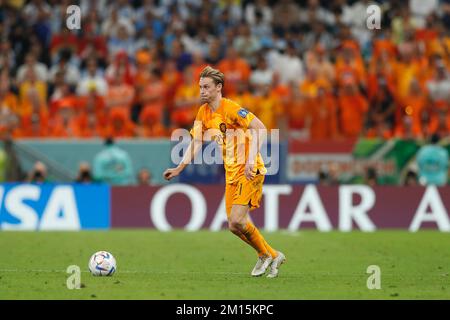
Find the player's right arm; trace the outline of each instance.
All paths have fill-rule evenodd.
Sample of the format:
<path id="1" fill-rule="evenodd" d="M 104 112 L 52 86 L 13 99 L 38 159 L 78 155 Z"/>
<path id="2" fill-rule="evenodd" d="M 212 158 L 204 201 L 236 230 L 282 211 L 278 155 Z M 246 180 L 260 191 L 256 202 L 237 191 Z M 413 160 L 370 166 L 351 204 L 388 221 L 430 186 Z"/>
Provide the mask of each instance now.
<path id="1" fill-rule="evenodd" d="M 190 132 L 192 139 L 182 159 L 182 160 L 178 166 L 174 168 L 170 168 L 165 171 L 163 175 L 166 180 L 170 180 L 175 177 L 179 175 L 184 169 L 187 165 L 191 163 L 195 156 L 201 148 L 202 144 L 202 138 L 204 129 L 203 126 L 203 112 L 202 106 L 198 113 L 194 122 L 194 125 Z"/>
<path id="2" fill-rule="evenodd" d="M 192 139 L 184 155 L 182 160 L 178 166 L 174 168 L 170 168 L 165 171 L 163 175 L 166 180 L 170 180 L 175 177 L 179 175 L 184 169 L 187 165 L 191 163 L 197 153 L 201 148 L 202 144 L 202 142 L 198 140 Z"/>

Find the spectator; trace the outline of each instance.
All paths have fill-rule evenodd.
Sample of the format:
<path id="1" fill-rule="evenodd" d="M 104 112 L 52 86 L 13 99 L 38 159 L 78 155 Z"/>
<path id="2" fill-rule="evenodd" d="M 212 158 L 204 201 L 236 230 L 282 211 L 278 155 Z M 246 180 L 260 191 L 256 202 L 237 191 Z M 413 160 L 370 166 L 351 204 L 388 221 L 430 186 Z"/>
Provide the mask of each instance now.
<path id="1" fill-rule="evenodd" d="M 244 58 L 248 61 L 250 65 L 255 66 L 255 61 L 254 56 L 257 51 L 262 47 L 258 39 L 252 34 L 249 26 L 245 24 L 241 24 L 238 29 L 238 34 L 235 39 L 233 44 L 240 57 Z"/>
<path id="2" fill-rule="evenodd" d="M 307 0 L 307 6 L 306 10 L 301 10 L 300 20 L 304 23 L 303 24 L 309 25 L 317 21 L 318 22 L 325 25 L 332 26 L 335 24 L 335 18 L 333 14 L 327 9 L 326 9 L 321 5 L 319 0 Z"/>
<path id="3" fill-rule="evenodd" d="M 193 67 L 189 67 L 184 70 L 183 76 L 183 84 L 177 88 L 175 95 L 174 105 L 174 109 L 172 112 L 172 122 L 178 127 L 183 127 L 187 128 L 191 126 L 196 114 L 196 107 L 200 104 L 199 95 L 198 79 L 193 78 Z"/>
<path id="4" fill-rule="evenodd" d="M 273 70 L 269 69 L 265 58 L 263 55 L 259 55 L 257 59 L 256 69 L 252 71 L 250 78 L 250 81 L 251 85 L 255 87 L 263 85 L 264 86 L 270 86 L 272 85 L 273 77 Z"/>
<path id="5" fill-rule="evenodd" d="M 65 62 L 69 63 L 71 57 L 74 56 L 76 61 L 76 55 L 78 52 L 79 46 L 79 42 L 77 36 L 68 29 L 64 27 L 65 28 L 61 28 L 61 32 L 53 35 L 51 40 L 50 47 L 51 60 L 54 64 L 58 62 L 58 58 L 60 59 L 62 58 L 66 60 Z M 65 8 L 62 11 L 65 17 L 66 14 Z"/>
<path id="6" fill-rule="evenodd" d="M 423 132 L 422 123 L 423 115 L 430 113 L 430 108 L 427 107 L 427 96 L 420 86 L 417 80 L 412 80 L 409 91 L 407 96 L 402 99 L 400 99 L 402 108 L 401 114 L 411 118 L 413 135 L 416 137 L 421 137 Z M 396 124 L 397 127 L 401 126 L 401 124 Z"/>
<path id="7" fill-rule="evenodd" d="M 74 86 L 79 82 L 80 78 L 80 74 L 77 68 L 76 68 L 69 63 L 71 54 L 70 51 L 64 50 L 60 52 L 59 59 L 58 63 L 51 68 L 49 72 L 49 80 L 52 84 L 55 80 L 55 75 L 58 73 L 63 73 L 65 82 L 72 86 Z"/>
<path id="8" fill-rule="evenodd" d="M 404 186 L 417 186 L 419 185 L 417 173 L 413 170 L 408 170 L 408 172 L 406 174 L 404 182 Z"/>
<path id="9" fill-rule="evenodd" d="M 249 106 L 249 111 L 252 111 L 265 125 L 268 130 L 279 128 L 278 122 L 283 115 L 283 111 L 277 97 L 273 93 L 270 89 L 270 85 L 260 85 L 256 88 L 257 92 L 253 106 Z"/>
<path id="10" fill-rule="evenodd" d="M 47 177 L 47 168 L 45 164 L 39 161 L 37 162 L 36 162 L 32 169 L 29 173 L 28 178 L 28 182 L 33 183 L 44 183 L 48 182 Z"/>
<path id="11" fill-rule="evenodd" d="M 115 56 L 119 52 L 126 52 L 127 56 L 130 57 L 134 56 L 137 49 L 136 46 L 135 41 L 132 36 L 129 32 L 126 26 L 122 25 L 118 25 L 117 36 L 110 36 L 108 43 L 108 49 L 111 56 Z"/>
<path id="12" fill-rule="evenodd" d="M 270 41 L 272 34 L 271 22 L 272 18 L 270 9 L 267 6 L 261 9 L 257 8 L 254 11 L 254 18 L 248 18 L 254 22 L 250 23 L 251 33 L 259 40 L 261 46 L 265 42 Z M 248 8 L 252 6 L 250 3 L 247 7 Z M 264 2 L 264 0 L 259 2 Z"/>
<path id="13" fill-rule="evenodd" d="M 0 74 L 0 114 L 3 118 L 6 114 L 17 113 L 19 108 L 19 102 L 16 95 L 11 91 L 10 85 L 10 81 L 9 77 L 6 73 L 2 72 Z"/>
<path id="14" fill-rule="evenodd" d="M 419 20 L 419 25 L 423 27 L 425 26 L 426 19 L 429 15 L 437 10 L 439 5 L 439 0 L 429 0 L 425 1 L 419 0 L 409 0 L 409 9 L 412 14 Z"/>
<path id="15" fill-rule="evenodd" d="M 113 185 L 128 185 L 133 183 L 133 171 L 132 162 L 127 152 L 119 147 L 115 145 L 113 138 L 107 138 L 105 142 L 105 149 L 99 152 L 95 157 L 93 163 L 93 172 L 95 180 Z"/>
<path id="16" fill-rule="evenodd" d="M 300 91 L 296 83 L 292 82 L 290 87 L 288 96 L 289 96 L 286 106 L 289 117 L 288 125 L 290 130 L 289 131 L 290 135 L 299 138 L 297 139 L 305 140 L 309 139 L 311 132 L 311 118 L 310 109 L 307 99 Z"/>
<path id="17" fill-rule="evenodd" d="M 295 31 L 299 31 L 299 19 L 301 11 L 299 7 L 294 1 L 290 0 L 281 0 L 274 6 L 273 11 L 273 24 L 274 32 L 282 37 L 291 30 Z"/>
<path id="18" fill-rule="evenodd" d="M 46 65 L 42 63 L 38 62 L 35 54 L 30 52 L 26 56 L 24 64 L 20 66 L 17 72 L 17 81 L 19 84 L 27 80 L 27 74 L 29 74 L 30 68 L 36 75 L 37 80 L 43 81 L 47 81 L 48 77 L 48 69 Z"/>
<path id="19" fill-rule="evenodd" d="M 162 79 L 162 74 L 160 69 L 154 69 L 150 71 L 150 76 L 148 84 L 143 88 L 142 96 L 143 112 L 147 109 L 152 110 L 157 121 L 158 122 L 162 122 L 163 117 L 163 113 L 166 106 L 166 93 L 168 89 L 167 86 Z"/>
<path id="20" fill-rule="evenodd" d="M 104 21 L 101 27 L 101 33 L 108 38 L 113 38 L 117 39 L 120 32 L 119 30 L 122 28 L 122 33 L 130 36 L 134 36 L 135 32 L 135 28 L 132 22 L 128 17 L 120 16 L 119 11 L 116 5 L 112 2 L 111 9 L 107 17 Z"/>
<path id="21" fill-rule="evenodd" d="M 229 47 L 227 51 L 226 57 L 218 64 L 217 68 L 227 75 L 227 86 L 224 87 L 225 95 L 232 95 L 236 93 L 238 83 L 242 81 L 248 81 L 250 74 L 251 70 L 248 62 L 244 59 L 240 58 L 235 48 Z"/>
<path id="22" fill-rule="evenodd" d="M 449 164 L 449 155 L 447 150 L 441 146 L 438 145 L 440 138 L 437 134 L 433 134 L 430 140 L 430 144 L 423 146 L 418 152 L 416 159 L 419 170 L 419 182 L 423 185 L 433 185 L 442 186 L 447 183 L 447 179 Z"/>
<path id="23" fill-rule="evenodd" d="M 377 184 L 378 186 L 378 175 L 376 169 L 373 167 L 369 167 L 366 169 L 365 178 L 365 184 L 369 185 L 371 187 L 375 187 Z"/>
<path id="24" fill-rule="evenodd" d="M 440 58 L 436 64 L 435 76 L 427 83 L 427 87 L 431 100 L 434 104 L 435 108 L 446 108 L 450 100 L 450 78 L 449 73 L 442 59 Z"/>
<path id="25" fill-rule="evenodd" d="M 338 100 L 340 115 L 340 132 L 345 136 L 351 138 L 357 137 L 361 133 L 363 126 L 363 120 L 368 109 L 368 101 L 360 91 L 356 83 L 351 80 L 343 81 L 343 86 L 340 91 Z"/>
<path id="26" fill-rule="evenodd" d="M 130 121 L 130 116 L 129 111 L 119 107 L 110 110 L 109 113 L 108 122 L 106 131 L 108 136 L 119 138 L 130 138 L 135 136 L 135 126 L 131 120 Z"/>
<path id="27" fill-rule="evenodd" d="M 256 0 L 256 1 L 248 3 L 245 8 L 245 18 L 247 23 L 251 26 L 255 26 L 258 22 L 258 16 L 260 17 L 262 22 L 266 25 L 270 25 L 272 21 L 272 9 L 268 5 L 266 0 Z"/>
<path id="28" fill-rule="evenodd" d="M 322 170 L 321 169 L 318 173 L 318 185 L 323 186 L 330 186 L 331 184 L 330 179 L 326 171 Z"/>
<path id="29" fill-rule="evenodd" d="M 93 182 L 93 180 L 91 170 L 89 163 L 85 162 L 81 162 L 79 166 L 78 175 L 75 181 L 77 183 L 88 184 Z"/>
<path id="30" fill-rule="evenodd" d="M 149 170 L 145 168 L 143 168 L 138 172 L 137 179 L 138 185 L 143 186 L 148 186 L 152 185 L 151 180 L 151 174 Z"/>
<path id="31" fill-rule="evenodd" d="M 130 111 L 135 94 L 135 90 L 133 86 L 129 85 L 125 82 L 123 77 L 119 76 L 119 77 L 112 79 L 108 87 L 106 98 L 106 104 L 108 109 L 115 108 L 122 108 L 128 112 Z"/>
<path id="32" fill-rule="evenodd" d="M 337 104 L 335 97 L 326 89 L 326 86 L 318 86 L 317 97 L 308 99 L 310 104 L 308 112 L 311 118 L 311 139 L 316 140 L 333 140 L 338 137 Z"/>
<path id="33" fill-rule="evenodd" d="M 94 89 L 99 95 L 104 96 L 106 95 L 108 89 L 108 85 L 103 76 L 98 68 L 96 59 L 90 59 L 87 63 L 87 74 L 82 77 L 78 85 L 77 90 L 77 94 L 81 96 L 86 96 L 90 91 Z"/>
<path id="34" fill-rule="evenodd" d="M 303 63 L 296 51 L 296 49 L 293 43 L 288 43 L 286 51 L 275 55 L 271 58 L 269 58 L 269 63 L 270 67 L 274 72 L 279 74 L 281 83 L 286 84 L 293 82 L 300 83 L 302 82 L 305 76 L 304 73 Z"/>
<path id="35" fill-rule="evenodd" d="M 386 83 L 384 81 L 380 86 L 374 97 L 369 101 L 370 106 L 371 106 L 367 114 L 369 127 L 373 127 L 378 132 L 379 138 L 386 139 L 391 137 L 395 122 L 395 117 L 396 105 L 394 104 L 394 100 Z"/>
<path id="36" fill-rule="evenodd" d="M 113 61 L 107 68 L 105 72 L 105 77 L 108 82 L 119 77 L 123 78 L 124 82 L 132 86 L 134 83 L 135 68 L 133 66 L 130 62 L 126 52 L 120 50 L 114 57 Z M 93 75 L 99 76 L 103 81 L 103 76 L 96 71 Z M 91 68 L 94 69 L 93 62 Z M 89 72 L 89 66 L 88 69 Z"/>

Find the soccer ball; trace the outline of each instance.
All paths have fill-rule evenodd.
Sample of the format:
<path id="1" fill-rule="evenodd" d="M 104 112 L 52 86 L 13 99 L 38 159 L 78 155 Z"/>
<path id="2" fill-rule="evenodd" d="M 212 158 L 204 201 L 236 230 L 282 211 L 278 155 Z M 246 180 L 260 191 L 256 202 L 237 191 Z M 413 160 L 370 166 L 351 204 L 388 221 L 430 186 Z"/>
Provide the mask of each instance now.
<path id="1" fill-rule="evenodd" d="M 111 276 L 115 273 L 116 269 L 116 261 L 112 254 L 106 251 L 100 251 L 93 254 L 90 259 L 88 266 L 90 271 L 92 275 L 97 276 Z"/>

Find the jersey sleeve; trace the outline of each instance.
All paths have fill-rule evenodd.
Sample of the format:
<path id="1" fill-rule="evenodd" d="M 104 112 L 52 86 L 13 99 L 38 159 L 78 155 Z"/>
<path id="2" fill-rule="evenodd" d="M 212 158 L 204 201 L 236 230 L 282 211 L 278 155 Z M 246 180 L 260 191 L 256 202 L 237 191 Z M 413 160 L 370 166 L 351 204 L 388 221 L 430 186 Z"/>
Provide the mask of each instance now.
<path id="1" fill-rule="evenodd" d="M 251 122 L 255 117 L 255 115 L 251 112 L 246 109 L 245 108 L 238 105 L 233 105 L 230 109 L 229 113 L 230 112 L 229 116 L 231 120 L 235 123 L 241 128 L 245 130 L 248 129 L 249 126 Z"/>
<path id="2" fill-rule="evenodd" d="M 203 110 L 202 106 L 198 112 L 194 121 L 194 123 L 190 131 L 190 134 L 193 139 L 198 140 L 202 140 L 203 134 L 205 130 L 204 121 Z"/>

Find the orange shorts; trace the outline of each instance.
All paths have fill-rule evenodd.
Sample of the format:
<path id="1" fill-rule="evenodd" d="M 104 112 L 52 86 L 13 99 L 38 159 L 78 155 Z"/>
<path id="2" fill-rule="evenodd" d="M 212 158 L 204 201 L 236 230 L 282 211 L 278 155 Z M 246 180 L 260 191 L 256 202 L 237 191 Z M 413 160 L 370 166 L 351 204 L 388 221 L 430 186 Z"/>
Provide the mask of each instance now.
<path id="1" fill-rule="evenodd" d="M 226 184 L 225 197 L 225 201 L 227 216 L 230 216 L 231 212 L 232 205 L 248 205 L 250 208 L 250 210 L 254 210 L 260 206 L 262 195 L 262 189 L 265 176 L 258 173 L 252 181 L 248 180 L 243 174 L 237 182 L 230 184 Z"/>

